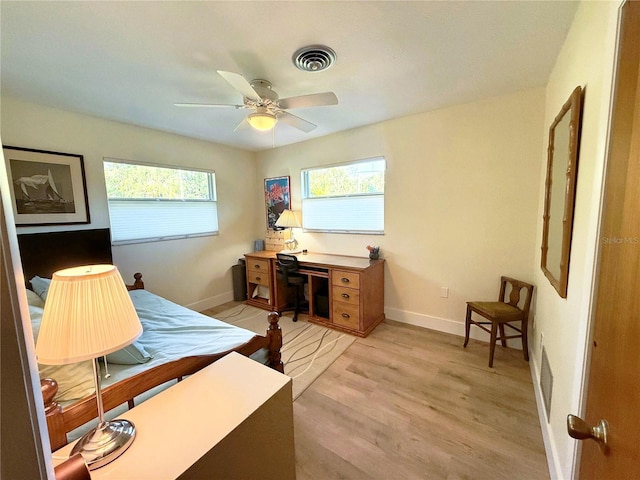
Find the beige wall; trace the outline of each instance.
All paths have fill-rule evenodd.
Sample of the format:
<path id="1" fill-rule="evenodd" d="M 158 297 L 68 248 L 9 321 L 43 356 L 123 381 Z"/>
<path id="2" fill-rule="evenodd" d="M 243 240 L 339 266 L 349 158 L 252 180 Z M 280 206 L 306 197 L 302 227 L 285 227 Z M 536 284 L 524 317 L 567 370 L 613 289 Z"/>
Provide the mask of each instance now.
<path id="1" fill-rule="evenodd" d="M 84 155 L 92 223 L 78 228 L 108 227 L 109 222 L 101 158 L 110 157 L 216 169 L 221 236 L 114 247 L 114 260 L 128 279 L 136 271 L 142 271 L 149 289 L 177 302 L 201 308 L 231 300 L 230 266 L 245 252 L 252 249 L 252 239 L 264 237 L 263 179 L 270 176 L 291 175 L 293 208 L 300 211 L 300 168 L 384 155 L 387 161 L 384 235 L 298 234 L 303 246 L 311 251 L 366 256 L 366 244 L 381 245 L 386 264 L 385 297 L 387 316 L 397 320 L 461 334 L 466 300 L 496 297 L 500 274 L 532 280 L 538 219 L 538 191 L 542 145 L 544 89 L 540 88 L 390 121 L 255 154 L 192 139 L 3 98 L 2 125 L 5 144 Z M 441 286 L 450 289 L 448 298 L 441 298 Z M 44 229 L 32 227 L 19 230 L 27 232 Z"/>
<path id="2" fill-rule="evenodd" d="M 253 153 L 180 136 L 17 101 L 6 97 L 2 101 L 2 136 L 6 145 L 78 154 L 84 155 L 91 220 L 91 225 L 56 227 L 20 227 L 18 233 L 67 229 L 98 228 L 109 227 L 108 210 L 102 162 L 103 157 L 108 157 L 216 170 L 220 235 L 215 236 L 113 247 L 114 261 L 127 281 L 132 280 L 133 273 L 141 271 L 148 289 L 178 303 L 191 305 L 197 308 L 206 308 L 232 299 L 232 284 L 230 268 L 245 252 L 251 250 L 255 222 L 258 215 L 255 207 L 261 191 L 255 191 L 255 162 Z"/>
<path id="3" fill-rule="evenodd" d="M 221 236 L 114 247 L 114 259 L 127 279 L 136 271 L 142 271 L 149 289 L 180 303 L 204 307 L 231 299 L 230 267 L 244 252 L 252 250 L 252 239 L 264 237 L 263 178 L 290 174 L 294 209 L 300 210 L 300 168 L 383 155 L 387 160 L 385 208 L 386 222 L 385 235 L 298 234 L 305 248 L 314 251 L 366 256 L 366 244 L 380 245 L 387 261 L 385 286 L 387 315 L 393 319 L 460 333 L 466 300 L 495 297 L 500 273 L 531 280 L 537 222 L 537 198 L 542 150 L 543 89 L 534 89 L 465 105 L 403 118 L 257 154 L 258 169 L 256 173 L 255 154 L 192 139 L 3 98 L 2 127 L 5 144 L 84 155 L 92 223 L 78 228 L 109 227 L 102 163 L 103 156 L 216 169 Z M 449 298 L 440 298 L 440 287 L 449 287 Z M 36 231 L 44 228 L 30 227 L 20 231 Z"/>
<path id="4" fill-rule="evenodd" d="M 571 479 L 573 474 L 572 464 L 577 443 L 566 434 L 566 414 L 581 414 L 585 346 L 588 337 L 594 266 L 597 244 L 597 233 L 605 151 L 618 2 L 583 2 L 580 6 L 546 88 L 544 147 L 548 140 L 548 128 L 573 89 L 580 84 L 585 91 L 575 213 L 567 298 L 562 300 L 538 267 L 540 260 L 541 224 L 537 233 L 535 282 L 538 286 L 535 321 L 531 337 L 532 363 L 535 387 L 539 377 L 541 354 L 541 333 L 553 375 L 553 393 L 549 423 L 542 412 L 541 421 L 553 478 Z M 539 188 L 539 219 L 543 212 L 544 179 L 546 164 L 542 161 Z"/>
<path id="5" fill-rule="evenodd" d="M 311 251 L 366 256 L 365 245 L 380 245 L 383 258 L 387 260 L 385 271 L 385 308 L 388 318 L 456 333 L 463 333 L 465 301 L 497 298 L 500 274 L 506 274 L 527 280 L 533 280 L 534 248 L 537 242 L 538 198 L 544 101 L 544 89 L 533 89 L 464 105 L 389 121 L 289 146 L 258 153 L 258 176 L 255 189 L 260 187 L 263 177 L 291 175 L 293 209 L 301 210 L 300 170 L 305 167 L 349 161 L 383 155 L 387 161 L 385 196 L 385 234 L 381 236 L 312 233 L 296 234 L 303 247 Z M 440 298 L 440 287 L 449 287 L 449 298 Z"/>

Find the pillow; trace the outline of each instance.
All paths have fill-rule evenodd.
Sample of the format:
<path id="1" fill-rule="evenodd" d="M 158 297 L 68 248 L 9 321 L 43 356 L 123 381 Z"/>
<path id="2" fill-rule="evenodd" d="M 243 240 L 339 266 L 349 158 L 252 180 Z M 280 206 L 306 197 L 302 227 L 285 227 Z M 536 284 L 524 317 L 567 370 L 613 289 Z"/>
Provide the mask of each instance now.
<path id="1" fill-rule="evenodd" d="M 43 312 L 43 307 L 36 306 L 32 305 L 29 305 L 29 312 L 33 334 L 34 342 L 36 341 L 38 336 L 39 330 L 41 324 Z"/>
<path id="2" fill-rule="evenodd" d="M 115 352 L 111 353 L 106 356 L 108 362 L 115 364 L 128 365 L 147 363 L 152 357 L 139 342 L 133 342 L 133 343 Z"/>
<path id="3" fill-rule="evenodd" d="M 37 307 L 42 308 L 44 307 L 44 302 L 40 296 L 33 291 L 32 290 L 26 289 L 26 294 L 29 306 Z"/>
<path id="4" fill-rule="evenodd" d="M 50 365 L 38 364 L 39 375 L 41 379 L 48 378 L 54 379 L 58 384 L 58 392 L 55 397 L 55 401 L 62 402 L 72 401 L 93 393 L 95 389 L 93 374 L 93 369 L 92 360 L 77 363 L 64 365 Z M 34 305 L 33 306 L 30 301 L 29 310 L 33 332 L 34 342 L 38 341 L 37 340 L 42 317 L 43 307 Z M 40 297 L 31 292 L 32 295 L 38 298 L 39 302 L 43 305 L 45 304 Z"/>
<path id="5" fill-rule="evenodd" d="M 32 287 L 34 292 L 45 302 L 51 280 L 46 278 L 42 278 L 38 276 L 34 276 L 30 281 Z"/>
<path id="6" fill-rule="evenodd" d="M 55 397 L 56 402 L 63 402 L 75 400 L 91 394 L 95 391 L 95 387 L 93 375 L 93 365 L 91 359 L 86 361 L 63 365 L 48 365 L 38 364 L 40 379 L 51 378 L 57 382 L 58 386 L 58 392 Z"/>
<path id="7" fill-rule="evenodd" d="M 62 402 L 76 400 L 94 392 L 95 388 L 94 381 L 92 360 L 77 363 L 62 365 L 50 365 L 38 364 L 39 376 L 41 379 L 48 378 L 54 379 L 58 384 L 58 392 L 55 397 L 55 401 Z M 41 307 L 29 306 L 32 323 L 34 341 L 37 341 L 43 309 Z"/>

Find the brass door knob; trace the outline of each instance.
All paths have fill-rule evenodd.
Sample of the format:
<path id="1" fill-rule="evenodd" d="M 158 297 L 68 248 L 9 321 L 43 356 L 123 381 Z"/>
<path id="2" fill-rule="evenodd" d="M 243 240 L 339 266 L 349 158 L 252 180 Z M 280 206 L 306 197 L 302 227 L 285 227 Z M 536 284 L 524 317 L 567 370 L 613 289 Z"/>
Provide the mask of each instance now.
<path id="1" fill-rule="evenodd" d="M 607 421 L 603 419 L 594 427 L 589 426 L 583 419 L 574 415 L 570 414 L 567 417 L 567 428 L 568 432 L 571 437 L 579 440 L 588 439 L 593 439 L 598 443 L 602 451 L 606 451 L 608 448 L 608 433 L 609 427 Z"/>

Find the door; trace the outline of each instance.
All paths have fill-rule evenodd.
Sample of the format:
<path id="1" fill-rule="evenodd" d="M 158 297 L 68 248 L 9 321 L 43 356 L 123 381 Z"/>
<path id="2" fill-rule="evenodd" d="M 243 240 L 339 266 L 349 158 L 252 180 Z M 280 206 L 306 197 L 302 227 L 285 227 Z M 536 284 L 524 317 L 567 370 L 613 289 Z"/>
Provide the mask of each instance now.
<path id="1" fill-rule="evenodd" d="M 595 441 L 583 440 L 579 474 L 580 480 L 635 479 L 640 478 L 640 90 L 639 86 L 640 30 L 640 2 L 634 1 L 624 4 L 612 124 L 605 188 L 605 199 L 601 229 L 601 247 L 588 387 L 585 420 L 588 425 L 596 426 L 602 418 L 608 422 L 608 451 L 603 452 Z"/>
<path id="2" fill-rule="evenodd" d="M 46 425 L 38 378 L 32 378 L 28 360 L 18 296 L 24 294 L 16 284 L 17 275 L 16 268 L 19 264 L 18 244 L 12 211 L 4 160 L 0 151 L 0 375 L 2 379 L 2 386 L 0 390 L 0 402 L 2 406 L 2 416 L 0 434 L 0 478 L 19 478 L 42 479 L 53 478 L 53 469 L 50 458 L 50 449 L 42 442 L 41 432 L 46 432 Z"/>

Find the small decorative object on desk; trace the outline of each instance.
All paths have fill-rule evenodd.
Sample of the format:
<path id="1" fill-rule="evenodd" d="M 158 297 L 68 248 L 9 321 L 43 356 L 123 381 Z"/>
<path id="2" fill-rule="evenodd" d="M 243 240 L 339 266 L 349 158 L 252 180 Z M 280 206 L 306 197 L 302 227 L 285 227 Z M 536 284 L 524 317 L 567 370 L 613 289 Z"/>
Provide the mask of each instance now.
<path id="1" fill-rule="evenodd" d="M 380 248 L 379 246 L 373 246 L 367 245 L 367 247 L 366 247 L 369 252 L 369 258 L 373 260 L 375 260 L 379 258 L 379 254 Z"/>

